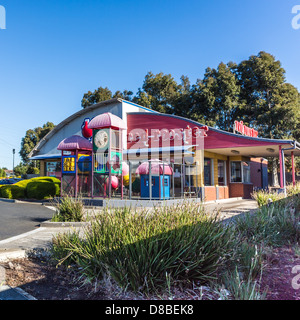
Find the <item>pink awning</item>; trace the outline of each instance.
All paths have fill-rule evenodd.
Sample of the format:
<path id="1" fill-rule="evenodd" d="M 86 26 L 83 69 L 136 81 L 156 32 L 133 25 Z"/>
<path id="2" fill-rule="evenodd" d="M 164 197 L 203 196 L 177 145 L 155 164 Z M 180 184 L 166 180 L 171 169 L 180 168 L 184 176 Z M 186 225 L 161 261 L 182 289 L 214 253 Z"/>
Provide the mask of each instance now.
<path id="1" fill-rule="evenodd" d="M 136 172 L 136 174 L 141 174 L 139 175 L 145 174 L 149 174 L 149 161 L 151 164 L 151 174 L 156 175 L 154 174 L 165 175 L 172 175 L 173 172 L 171 166 L 166 163 L 163 164 L 163 162 L 157 159 L 153 160 L 150 160 L 141 164 L 137 169 Z"/>
<path id="2" fill-rule="evenodd" d="M 88 128 L 91 129 L 97 129 L 111 127 L 117 129 L 127 129 L 127 127 L 125 123 L 122 119 L 115 115 L 108 112 L 99 115 L 92 119 L 88 125 Z"/>
<path id="3" fill-rule="evenodd" d="M 59 150 L 70 150 L 68 151 L 75 150 L 85 150 L 92 151 L 92 143 L 88 140 L 82 137 L 77 135 L 74 135 L 65 139 L 60 142 L 57 148 Z"/>

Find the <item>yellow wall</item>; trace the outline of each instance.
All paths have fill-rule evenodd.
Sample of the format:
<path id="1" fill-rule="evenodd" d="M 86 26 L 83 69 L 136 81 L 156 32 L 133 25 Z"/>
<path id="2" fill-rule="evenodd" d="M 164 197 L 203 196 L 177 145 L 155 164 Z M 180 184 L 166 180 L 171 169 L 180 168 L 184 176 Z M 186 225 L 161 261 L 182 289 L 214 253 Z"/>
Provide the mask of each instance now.
<path id="1" fill-rule="evenodd" d="M 225 155 L 218 154 L 206 151 L 204 151 L 204 157 L 207 158 L 213 159 L 213 163 L 214 169 L 213 167 L 214 173 L 214 185 L 218 185 L 218 160 L 224 160 L 224 161 L 228 160 L 228 157 Z M 225 173 L 228 175 L 228 172 Z"/>
<path id="2" fill-rule="evenodd" d="M 40 163 L 40 176 L 44 176 L 45 174 L 45 162 L 47 161 L 41 160 Z"/>

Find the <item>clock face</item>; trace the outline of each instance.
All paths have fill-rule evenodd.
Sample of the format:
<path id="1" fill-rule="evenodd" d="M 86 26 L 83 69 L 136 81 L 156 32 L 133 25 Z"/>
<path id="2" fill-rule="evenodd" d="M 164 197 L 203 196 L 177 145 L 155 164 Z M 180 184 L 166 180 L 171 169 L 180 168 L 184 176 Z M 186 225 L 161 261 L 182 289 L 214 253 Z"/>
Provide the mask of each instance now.
<path id="1" fill-rule="evenodd" d="M 104 148 L 108 143 L 109 138 L 107 132 L 103 130 L 101 130 L 97 132 L 94 138 L 94 143 L 97 148 Z"/>

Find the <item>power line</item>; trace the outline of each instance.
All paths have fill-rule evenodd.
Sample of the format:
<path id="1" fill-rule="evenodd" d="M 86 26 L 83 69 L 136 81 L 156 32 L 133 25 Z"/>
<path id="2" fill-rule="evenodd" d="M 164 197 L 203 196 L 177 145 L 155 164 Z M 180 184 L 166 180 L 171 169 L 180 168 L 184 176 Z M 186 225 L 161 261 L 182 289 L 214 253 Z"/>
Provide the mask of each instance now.
<path id="1" fill-rule="evenodd" d="M 0 141 L 1 139 L 4 143 L 9 145 L 15 148 L 17 147 L 14 145 L 13 145 L 5 140 L 1 138 L 0 137 Z"/>

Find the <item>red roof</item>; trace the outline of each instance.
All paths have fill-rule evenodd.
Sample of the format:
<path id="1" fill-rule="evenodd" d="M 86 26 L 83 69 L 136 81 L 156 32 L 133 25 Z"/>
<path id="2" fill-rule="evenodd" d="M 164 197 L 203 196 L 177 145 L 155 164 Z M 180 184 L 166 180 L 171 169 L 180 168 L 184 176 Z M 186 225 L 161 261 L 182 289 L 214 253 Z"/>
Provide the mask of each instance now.
<path id="1" fill-rule="evenodd" d="M 60 142 L 57 148 L 59 150 L 87 150 L 91 151 L 92 149 L 92 143 L 88 140 L 82 137 L 77 135 L 74 135 L 65 139 Z"/>
<path id="2" fill-rule="evenodd" d="M 108 112 L 97 116 L 91 120 L 87 127 L 90 129 L 97 129 L 110 127 L 118 129 L 127 129 L 127 127 L 125 123 L 122 119 L 115 115 Z"/>

